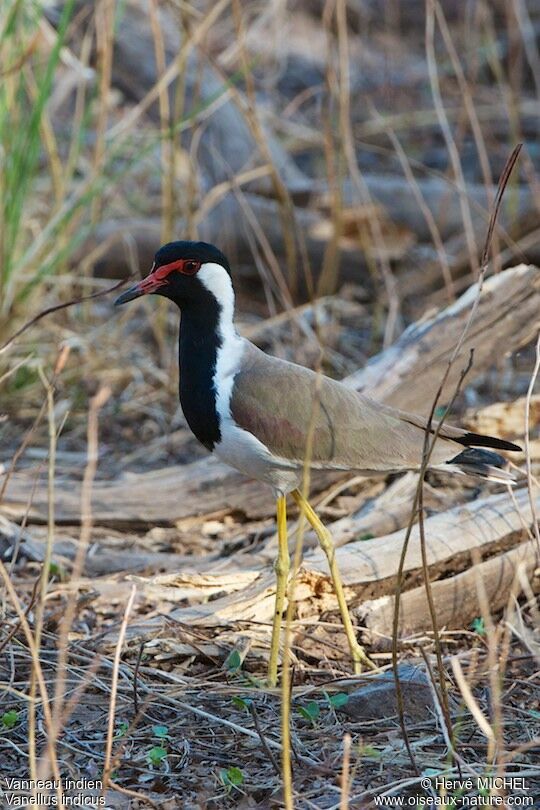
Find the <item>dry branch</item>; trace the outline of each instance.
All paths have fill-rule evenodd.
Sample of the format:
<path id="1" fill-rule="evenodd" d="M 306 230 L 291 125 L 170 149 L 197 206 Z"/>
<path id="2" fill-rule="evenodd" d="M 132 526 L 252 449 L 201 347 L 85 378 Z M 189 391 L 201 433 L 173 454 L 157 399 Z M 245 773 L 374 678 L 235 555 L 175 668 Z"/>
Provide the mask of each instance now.
<path id="1" fill-rule="evenodd" d="M 431 233 L 419 206 L 411 205 L 411 187 L 406 177 L 377 174 L 365 174 L 365 181 L 371 196 L 393 222 L 409 230 L 421 242 L 431 242 Z M 427 206 L 434 216 L 443 240 L 456 233 L 461 233 L 463 229 L 463 219 L 460 203 L 460 193 L 456 186 L 439 177 L 417 179 L 417 186 Z M 490 211 L 489 200 L 495 197 L 496 185 L 488 190 L 483 184 L 467 183 L 466 195 L 470 205 L 474 231 L 480 247 L 484 239 Z M 516 189 L 516 197 L 508 200 L 500 212 L 499 229 L 509 229 L 534 208 L 534 195 L 530 186 L 524 185 Z M 354 206 L 358 201 L 358 192 L 353 181 L 346 181 L 343 187 L 343 200 L 345 207 Z M 312 187 L 318 207 L 322 209 L 330 205 L 332 195 L 318 184 Z M 293 195 L 300 193 L 301 186 L 291 189 Z"/>
<path id="2" fill-rule="evenodd" d="M 524 532 L 529 529 L 532 519 L 527 491 L 523 489 L 515 493 L 516 504 L 507 492 L 479 499 L 425 519 L 428 560 L 431 578 L 435 579 L 468 568 L 471 562 L 471 549 L 476 548 L 484 555 L 493 555 L 521 543 Z M 401 530 L 388 535 L 364 541 L 357 541 L 337 550 L 337 556 L 344 584 L 353 589 L 358 599 L 374 598 L 393 592 L 405 530 Z M 411 588 L 421 582 L 422 562 L 418 527 L 414 526 L 412 530 L 404 571 L 407 588 Z M 305 570 L 311 574 L 326 575 L 326 558 L 318 551 L 307 556 L 304 562 Z M 540 506 L 540 496 L 536 497 Z"/>
<path id="3" fill-rule="evenodd" d="M 448 611 L 464 626 L 478 614 L 477 602 L 454 588 L 470 588 L 471 580 L 464 577 L 471 563 L 471 549 L 475 549 L 484 557 L 490 556 L 488 572 L 490 578 L 497 581 L 501 600 L 508 598 L 508 584 L 513 579 L 508 566 L 524 559 L 529 575 L 533 570 L 533 560 L 529 552 L 530 541 L 520 544 L 531 524 L 530 506 L 526 489 L 515 494 L 516 505 L 507 492 L 480 499 L 465 506 L 460 506 L 425 520 L 430 576 L 441 581 L 435 583 L 441 606 L 448 594 L 460 593 L 461 606 L 446 607 L 441 616 L 441 624 L 445 624 Z M 383 537 L 353 543 L 336 551 L 343 580 L 351 599 L 369 605 L 369 611 L 362 607 L 368 629 L 372 629 L 370 617 L 373 612 L 373 632 L 384 626 L 383 635 L 390 635 L 391 599 L 394 591 L 399 558 L 405 529 Z M 274 576 L 269 569 L 265 569 L 245 588 L 210 601 L 176 609 L 169 615 L 168 620 L 182 624 L 208 626 L 229 625 L 233 622 L 255 622 L 259 636 L 269 633 L 273 607 Z M 294 594 L 302 616 L 317 615 L 336 608 L 324 555 L 320 551 L 306 555 Z M 418 529 L 414 526 L 404 571 L 405 575 L 406 619 L 415 629 L 430 630 L 431 623 L 425 602 L 425 592 L 421 585 L 422 567 Z M 163 618 L 158 618 L 129 627 L 129 638 L 138 640 L 152 637 L 163 625 Z M 457 571 L 466 572 L 450 579 L 439 579 Z M 203 593 L 212 579 L 205 576 Z M 253 572 L 243 570 L 243 574 L 251 579 Z M 218 573 L 214 581 L 219 584 L 223 575 Z M 457 586 L 443 584 L 458 581 Z M 154 587 L 154 580 L 149 580 L 150 588 Z M 141 577 L 139 587 L 145 587 Z M 507 550 L 514 552 L 508 557 Z M 540 495 L 537 500 L 540 509 Z"/>
<path id="4" fill-rule="evenodd" d="M 364 368 L 345 379 L 347 385 L 402 409 L 426 412 L 435 395 L 449 358 L 461 334 L 476 294 L 476 285 L 472 285 L 455 303 L 431 317 L 425 317 L 411 325 L 391 348 L 374 357 Z M 462 349 L 462 364 L 458 359 L 451 370 L 441 401 L 454 390 L 471 349 L 474 349 L 474 364 L 467 378 L 468 382 L 492 364 L 494 359 L 507 356 L 532 339 L 537 332 L 540 321 L 540 271 L 532 265 L 521 265 L 489 278 L 485 283 L 476 316 Z"/>
<path id="5" fill-rule="evenodd" d="M 528 541 L 504 553 L 491 558 L 454 576 L 431 583 L 438 627 L 448 629 L 463 629 L 468 627 L 473 619 L 483 613 L 478 593 L 478 583 L 484 588 L 492 613 L 504 608 L 520 565 L 535 592 L 540 591 L 540 580 L 535 542 Z M 394 595 L 387 596 L 365 602 L 361 609 L 362 622 L 366 628 L 366 638 L 373 645 L 389 648 L 391 644 L 392 624 L 394 608 Z M 402 640 L 430 630 L 431 622 L 425 589 L 423 585 L 402 594 L 399 633 Z"/>

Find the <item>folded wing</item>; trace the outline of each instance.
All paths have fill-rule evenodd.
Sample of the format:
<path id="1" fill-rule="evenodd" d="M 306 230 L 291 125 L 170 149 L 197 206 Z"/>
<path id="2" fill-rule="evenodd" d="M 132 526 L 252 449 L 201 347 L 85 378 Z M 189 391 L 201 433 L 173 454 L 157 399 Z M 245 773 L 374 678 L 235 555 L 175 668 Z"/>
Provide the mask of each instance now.
<path id="1" fill-rule="evenodd" d="M 376 473 L 418 468 L 421 463 L 426 419 L 391 408 L 349 389 L 340 383 L 303 367 L 267 355 L 248 343 L 241 370 L 234 379 L 231 401 L 231 413 L 237 424 L 257 437 L 275 455 L 283 460 L 303 463 L 307 457 L 314 468 L 350 469 Z M 430 466 L 437 466 L 454 461 L 465 447 L 494 447 L 498 449 L 517 450 L 517 446 L 496 438 L 481 436 L 444 424 L 432 454 Z M 505 461 L 499 456 L 492 454 L 496 460 Z"/>

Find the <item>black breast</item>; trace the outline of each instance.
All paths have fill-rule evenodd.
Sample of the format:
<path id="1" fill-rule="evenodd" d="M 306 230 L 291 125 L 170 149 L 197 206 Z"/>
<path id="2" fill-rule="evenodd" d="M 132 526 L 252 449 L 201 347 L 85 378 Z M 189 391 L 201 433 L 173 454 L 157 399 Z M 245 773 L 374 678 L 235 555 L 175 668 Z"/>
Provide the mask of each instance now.
<path id="1" fill-rule="evenodd" d="M 180 329 L 179 352 L 180 375 L 179 384 L 180 400 L 183 412 L 190 428 L 198 440 L 211 452 L 216 444 L 221 440 L 219 418 L 216 407 L 216 394 L 213 381 L 216 365 L 217 355 L 221 342 L 218 333 L 220 306 L 213 296 L 209 295 L 204 306 L 194 311 L 187 309 L 182 312 Z"/>

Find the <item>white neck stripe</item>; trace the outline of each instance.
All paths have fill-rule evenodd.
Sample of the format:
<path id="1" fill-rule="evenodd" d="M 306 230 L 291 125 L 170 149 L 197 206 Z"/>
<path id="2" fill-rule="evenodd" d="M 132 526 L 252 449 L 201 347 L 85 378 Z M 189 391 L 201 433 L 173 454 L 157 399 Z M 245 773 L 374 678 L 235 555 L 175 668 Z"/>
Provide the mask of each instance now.
<path id="1" fill-rule="evenodd" d="M 221 421 L 225 419 L 230 419 L 230 399 L 235 376 L 239 369 L 244 348 L 244 339 L 239 336 L 234 325 L 234 311 L 235 297 L 231 279 L 229 273 L 218 263 L 204 263 L 196 276 L 208 291 L 214 296 L 220 307 L 220 313 L 217 328 L 221 343 L 217 353 L 215 373 L 213 379 L 216 396 L 216 408 Z"/>

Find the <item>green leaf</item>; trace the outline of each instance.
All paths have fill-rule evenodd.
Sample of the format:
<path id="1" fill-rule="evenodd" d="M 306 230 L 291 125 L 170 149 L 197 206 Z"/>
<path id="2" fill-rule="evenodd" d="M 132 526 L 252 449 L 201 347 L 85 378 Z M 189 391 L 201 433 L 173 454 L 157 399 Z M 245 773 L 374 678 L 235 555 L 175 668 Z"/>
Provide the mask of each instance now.
<path id="1" fill-rule="evenodd" d="M 224 785 L 230 788 L 238 787 L 244 783 L 244 777 L 242 771 L 238 767 L 232 766 L 227 769 L 220 769 L 220 779 Z"/>
<path id="2" fill-rule="evenodd" d="M 67 579 L 66 570 L 60 565 L 54 561 L 51 561 L 49 565 L 49 578 L 57 577 L 59 580 L 64 581 Z"/>
<path id="3" fill-rule="evenodd" d="M 370 745 L 362 745 L 359 749 L 359 755 L 367 758 L 376 759 L 381 759 L 382 755 L 382 752 Z"/>
<path id="4" fill-rule="evenodd" d="M 19 719 L 19 712 L 15 710 L 9 710 L 2 715 L 1 721 L 4 728 L 11 729 L 16 725 Z"/>
<path id="5" fill-rule="evenodd" d="M 118 725 L 116 731 L 116 739 L 121 738 L 125 736 L 129 728 L 129 723 L 126 721 L 121 721 Z"/>
<path id="6" fill-rule="evenodd" d="M 168 755 L 168 753 L 166 749 L 160 746 L 153 746 L 147 753 L 147 760 L 151 765 L 155 766 L 159 766 L 162 762 Z"/>
<path id="7" fill-rule="evenodd" d="M 249 708 L 253 702 L 251 699 L 247 698 L 245 699 L 240 696 L 232 696 L 232 703 L 236 708 L 245 710 L 249 712 Z"/>
<path id="8" fill-rule="evenodd" d="M 237 671 L 240 669 L 242 662 L 241 657 L 239 652 L 235 649 L 230 653 L 225 662 L 225 667 L 228 671 L 232 673 Z"/>
<path id="9" fill-rule="evenodd" d="M 328 700 L 331 707 L 335 709 L 341 708 L 347 704 L 349 697 L 346 693 L 339 692 L 333 695 L 329 696 Z"/>
<path id="10" fill-rule="evenodd" d="M 13 378 L 12 387 L 15 391 L 21 390 L 37 382 L 39 378 L 38 373 L 35 368 L 24 365 L 19 367 L 15 373 Z"/>
<path id="11" fill-rule="evenodd" d="M 168 737 L 168 727 L 164 725 L 153 725 L 152 729 L 154 736 L 162 739 Z"/>
<path id="12" fill-rule="evenodd" d="M 320 709 L 318 703 L 314 701 L 310 701 L 307 705 L 298 707 L 298 711 L 301 716 L 312 723 L 319 717 L 320 713 Z"/>
<path id="13" fill-rule="evenodd" d="M 368 533 L 361 534 L 358 539 L 361 541 L 364 541 L 374 539 L 375 536 L 373 534 L 368 532 Z"/>
<path id="14" fill-rule="evenodd" d="M 483 617 L 477 617 L 472 621 L 471 626 L 472 630 L 481 636 L 485 636 L 486 632 L 485 625 Z"/>

